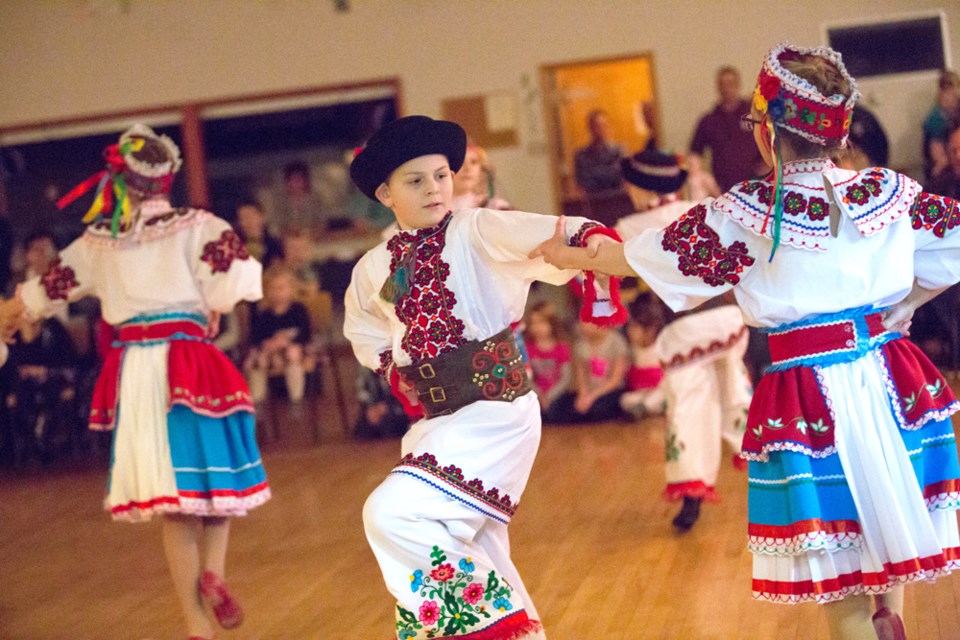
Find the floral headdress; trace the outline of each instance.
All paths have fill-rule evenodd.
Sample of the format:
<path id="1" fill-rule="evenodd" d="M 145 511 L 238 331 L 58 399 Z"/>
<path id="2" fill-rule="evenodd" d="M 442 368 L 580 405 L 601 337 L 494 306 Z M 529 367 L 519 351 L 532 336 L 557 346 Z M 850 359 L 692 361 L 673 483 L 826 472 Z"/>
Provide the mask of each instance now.
<path id="1" fill-rule="evenodd" d="M 762 231 L 766 230 L 766 224 L 772 214 L 774 215 L 772 260 L 778 246 L 783 209 L 782 200 L 782 163 L 778 130 L 782 128 L 813 142 L 824 146 L 835 140 L 845 147 L 850 127 L 854 105 L 860 95 L 855 82 L 844 66 L 840 53 L 825 46 L 811 49 L 796 47 L 788 43 L 781 43 L 767 54 L 762 66 L 753 96 L 753 107 L 762 115 L 768 115 L 766 122 L 771 135 L 775 180 L 775 196 L 772 200 Z M 850 85 L 850 95 L 823 96 L 812 84 L 787 70 L 782 64 L 787 61 L 797 59 L 805 55 L 817 56 L 829 62 Z"/>
<path id="2" fill-rule="evenodd" d="M 107 215 L 111 215 L 111 232 L 116 236 L 122 222 L 128 224 L 131 214 L 129 191 L 148 197 L 169 192 L 175 175 L 182 163 L 179 148 L 167 135 L 158 135 L 150 128 L 141 124 L 136 124 L 121 135 L 118 143 L 110 145 L 103 152 L 107 167 L 88 178 L 58 200 L 57 205 L 61 210 L 95 186 L 96 194 L 93 203 L 83 219 L 83 223 L 90 223 Z M 148 140 L 158 143 L 164 152 L 165 159 L 155 162 L 136 157 L 136 153 L 142 150 Z"/>

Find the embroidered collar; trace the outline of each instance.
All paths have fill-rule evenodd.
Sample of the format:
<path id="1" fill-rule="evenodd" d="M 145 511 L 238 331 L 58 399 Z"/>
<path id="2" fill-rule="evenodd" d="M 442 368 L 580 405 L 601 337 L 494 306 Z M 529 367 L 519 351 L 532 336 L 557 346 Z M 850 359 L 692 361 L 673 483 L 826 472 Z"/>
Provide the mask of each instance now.
<path id="1" fill-rule="evenodd" d="M 859 172 L 837 168 L 828 158 L 790 161 L 783 165 L 783 216 L 780 242 L 805 250 L 824 251 L 830 234 L 829 206 L 833 203 L 856 225 L 862 235 L 869 236 L 906 215 L 920 191 L 920 185 L 910 178 L 885 168 L 871 168 Z M 715 201 L 715 208 L 758 235 L 772 239 L 772 228 L 768 225 L 765 232 L 763 223 L 771 201 L 775 194 L 771 177 L 760 180 L 750 180 L 740 183 Z"/>
<path id="2" fill-rule="evenodd" d="M 437 225 L 408 231 L 402 230 L 394 236 L 404 243 L 411 243 L 420 241 L 432 236 L 436 233 L 444 231 L 452 218 L 452 211 L 448 210 L 444 217 Z"/>

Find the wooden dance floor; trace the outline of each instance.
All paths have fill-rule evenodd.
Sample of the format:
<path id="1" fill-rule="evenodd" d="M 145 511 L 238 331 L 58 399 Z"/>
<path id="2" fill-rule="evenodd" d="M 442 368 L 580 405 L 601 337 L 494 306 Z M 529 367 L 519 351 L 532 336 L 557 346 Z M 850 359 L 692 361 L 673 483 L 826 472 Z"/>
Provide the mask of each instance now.
<path id="1" fill-rule="evenodd" d="M 515 560 L 537 604 L 550 640 L 736 639 L 759 640 L 828 639 L 825 617 L 816 605 L 787 606 L 756 602 L 750 596 L 750 556 L 745 547 L 746 475 L 726 464 L 719 482 L 723 502 L 704 506 L 700 523 L 687 535 L 676 535 L 669 524 L 678 506 L 661 500 L 664 449 L 662 420 L 651 420 L 638 424 L 603 424 L 589 427 L 546 428 L 533 476 L 511 529 Z M 219 633 L 218 640 L 387 640 L 391 635 L 394 610 L 362 531 L 361 508 L 366 495 L 380 482 L 398 456 L 398 441 L 356 442 L 346 440 L 335 418 L 322 426 L 320 445 L 314 445 L 308 423 L 283 418 L 283 439 L 262 446 L 274 499 L 234 525 L 228 562 L 228 576 L 246 607 L 246 622 L 239 630 Z M 114 524 L 99 506 L 106 473 L 89 465 L 76 470 L 30 471 L 23 477 L 0 478 L 0 640 L 182 640 L 180 616 L 164 561 L 158 524 Z M 960 574 L 908 588 L 906 610 L 909 637 L 917 640 L 960 639 Z M 322 413 L 336 415 L 330 405 Z"/>

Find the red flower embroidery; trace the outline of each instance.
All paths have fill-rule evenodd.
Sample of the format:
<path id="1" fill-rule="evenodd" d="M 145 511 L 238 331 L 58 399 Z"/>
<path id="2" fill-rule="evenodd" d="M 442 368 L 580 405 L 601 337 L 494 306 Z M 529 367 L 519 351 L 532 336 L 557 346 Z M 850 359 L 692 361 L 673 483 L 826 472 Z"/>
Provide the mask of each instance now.
<path id="1" fill-rule="evenodd" d="M 455 574 L 453 567 L 448 563 L 443 563 L 431 572 L 431 577 L 440 582 L 446 582 L 453 578 Z"/>
<path id="2" fill-rule="evenodd" d="M 468 585 L 463 591 L 462 597 L 463 601 L 469 604 L 474 604 L 480 601 L 484 594 L 484 588 L 482 584 L 474 582 Z"/>
<path id="3" fill-rule="evenodd" d="M 429 626 L 434 624 L 439 620 L 440 614 L 440 608 L 437 602 L 431 600 L 423 603 L 419 610 L 419 619 L 424 625 Z"/>
<path id="4" fill-rule="evenodd" d="M 790 191 L 784 196 L 784 209 L 785 213 L 795 216 L 802 214 L 807 210 L 807 202 L 803 195 L 799 193 Z"/>
<path id="5" fill-rule="evenodd" d="M 748 254 L 746 245 L 742 242 L 736 241 L 727 246 L 722 245 L 718 234 L 705 221 L 707 208 L 703 205 L 697 205 L 665 229 L 661 247 L 678 255 L 678 268 L 684 275 L 699 278 L 711 286 L 735 285 L 739 283 L 743 268 L 754 264 L 756 259 Z"/>
<path id="6" fill-rule="evenodd" d="M 41 278 L 41 282 L 45 289 L 47 296 L 50 300 L 67 300 L 69 295 L 70 290 L 78 286 L 78 282 L 74 271 L 71 267 L 62 265 L 59 257 L 51 263 L 48 270 Z"/>
<path id="7" fill-rule="evenodd" d="M 213 273 L 227 272 L 235 259 L 247 260 L 250 256 L 241 239 L 231 228 L 222 232 L 219 240 L 206 243 L 200 259 L 209 264 Z"/>
<path id="8" fill-rule="evenodd" d="M 857 205 L 863 205 L 871 198 L 872 194 L 863 183 L 857 183 L 847 188 L 846 195 L 844 201 L 848 203 L 853 203 Z"/>
<path id="9" fill-rule="evenodd" d="M 450 351 L 467 341 L 463 335 L 465 324 L 453 315 L 452 310 L 457 302 L 456 295 L 444 285 L 450 274 L 450 266 L 440 258 L 445 245 L 445 231 L 453 217 L 448 214 L 438 227 L 420 230 L 414 233 L 400 232 L 389 241 L 387 247 L 391 254 L 391 273 L 403 264 L 408 263 L 410 251 L 416 251 L 416 258 L 413 262 L 412 287 L 395 305 L 395 315 L 407 328 L 401 343 L 415 363 Z"/>
<path id="10" fill-rule="evenodd" d="M 932 231 L 938 238 L 944 238 L 948 230 L 960 225 L 960 204 L 955 200 L 923 192 L 919 195 L 913 205 L 910 212 L 912 227 L 917 230 L 923 229 Z"/>
<path id="11" fill-rule="evenodd" d="M 819 221 L 825 219 L 829 212 L 827 202 L 820 198 L 814 196 L 810 198 L 807 211 L 808 218 L 813 221 Z"/>

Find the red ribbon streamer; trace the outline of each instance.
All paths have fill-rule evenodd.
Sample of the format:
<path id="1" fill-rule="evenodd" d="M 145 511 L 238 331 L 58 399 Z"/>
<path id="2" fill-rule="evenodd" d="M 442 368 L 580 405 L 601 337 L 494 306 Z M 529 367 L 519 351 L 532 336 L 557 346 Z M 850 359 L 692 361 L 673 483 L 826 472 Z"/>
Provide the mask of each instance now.
<path id="1" fill-rule="evenodd" d="M 91 176 L 76 186 L 58 200 L 56 204 L 59 209 L 63 209 L 75 200 L 98 184 L 101 179 L 108 173 L 105 169 Z"/>

